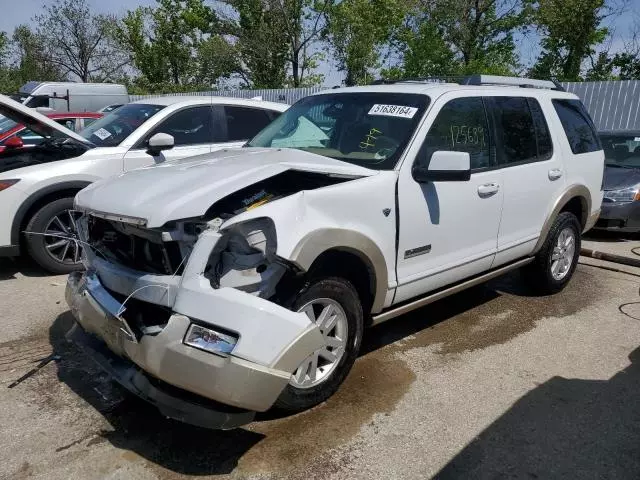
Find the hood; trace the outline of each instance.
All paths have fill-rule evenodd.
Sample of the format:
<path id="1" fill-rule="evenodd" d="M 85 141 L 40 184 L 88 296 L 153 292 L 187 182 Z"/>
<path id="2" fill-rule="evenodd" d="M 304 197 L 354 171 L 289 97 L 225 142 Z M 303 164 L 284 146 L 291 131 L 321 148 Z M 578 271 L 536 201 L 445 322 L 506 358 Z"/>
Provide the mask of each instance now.
<path id="1" fill-rule="evenodd" d="M 604 189 L 605 191 L 622 189 L 640 184 L 640 168 L 628 168 L 605 166 L 604 177 Z"/>
<path id="2" fill-rule="evenodd" d="M 376 175 L 377 171 L 303 151 L 288 149 L 243 148 L 234 150 L 225 150 L 136 170 L 95 183 L 80 192 L 76 198 L 77 207 L 86 210 L 145 220 L 146 226 L 152 228 L 159 227 L 170 221 L 203 216 L 214 203 L 237 191 L 289 170 L 355 178 Z"/>
<path id="3" fill-rule="evenodd" d="M 61 136 L 73 139 L 88 145 L 92 145 L 89 141 L 58 123 L 33 109 L 19 103 L 4 95 L 0 95 L 0 114 L 17 122 L 26 126 L 43 137 L 50 137 L 56 132 Z"/>

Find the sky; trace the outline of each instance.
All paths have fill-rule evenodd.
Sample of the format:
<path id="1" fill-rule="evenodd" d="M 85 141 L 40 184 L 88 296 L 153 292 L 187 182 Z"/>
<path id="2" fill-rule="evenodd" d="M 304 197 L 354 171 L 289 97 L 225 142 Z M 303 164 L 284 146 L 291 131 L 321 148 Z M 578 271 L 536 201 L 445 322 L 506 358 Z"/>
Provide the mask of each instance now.
<path id="1" fill-rule="evenodd" d="M 612 0 L 619 4 L 626 3 L 626 8 L 623 14 L 613 16 L 606 20 L 606 24 L 612 34 L 606 44 L 611 52 L 620 51 L 629 40 L 635 25 L 640 32 L 640 0 Z M 19 7 L 3 8 L 0 17 L 0 31 L 12 32 L 17 25 L 31 23 L 31 18 L 42 10 L 42 6 L 46 0 L 20 0 Z M 155 0 L 86 0 L 96 13 L 103 13 L 122 14 L 139 6 L 155 5 Z M 538 38 L 534 33 L 517 40 L 523 62 L 527 65 L 532 63 L 539 53 Z M 325 75 L 324 86 L 333 86 L 339 84 L 344 76 L 340 73 L 331 62 L 324 62 L 320 67 L 319 72 Z M 12 0 L 0 0 L 0 4 L 14 1 Z"/>

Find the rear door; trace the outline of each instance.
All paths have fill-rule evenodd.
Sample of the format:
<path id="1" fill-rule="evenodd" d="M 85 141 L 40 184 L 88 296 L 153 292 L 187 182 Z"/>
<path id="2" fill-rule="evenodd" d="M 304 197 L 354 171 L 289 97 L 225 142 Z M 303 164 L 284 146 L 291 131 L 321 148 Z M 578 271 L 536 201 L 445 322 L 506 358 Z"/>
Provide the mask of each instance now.
<path id="1" fill-rule="evenodd" d="M 208 105 L 185 107 L 173 113 L 150 131 L 131 149 L 126 154 L 124 160 L 124 169 L 128 170 L 160 163 L 165 161 L 194 156 L 211 152 L 219 138 L 214 127 L 214 120 L 212 107 Z M 164 151 L 155 157 L 147 154 L 147 144 L 150 138 L 158 133 L 164 133 L 174 136 L 174 148 Z"/>
<path id="2" fill-rule="evenodd" d="M 494 267 L 522 257 L 531 253 L 535 246 L 547 216 L 554 202 L 565 189 L 566 173 L 563 168 L 562 149 L 553 143 L 548 125 L 540 103 L 535 97 L 497 96 L 490 99 L 491 109 L 495 124 L 497 159 L 503 171 L 504 191 L 504 203 L 498 239 L 498 253 L 494 263 Z"/>

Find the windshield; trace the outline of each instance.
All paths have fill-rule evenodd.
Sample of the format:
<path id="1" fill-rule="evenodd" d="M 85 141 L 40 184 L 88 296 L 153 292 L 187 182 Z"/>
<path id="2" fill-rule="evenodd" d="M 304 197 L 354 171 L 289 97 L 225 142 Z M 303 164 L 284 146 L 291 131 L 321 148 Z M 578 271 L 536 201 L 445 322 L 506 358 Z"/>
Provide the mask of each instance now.
<path id="1" fill-rule="evenodd" d="M 260 132 L 247 146 L 256 147 L 294 148 L 352 163 L 369 168 L 385 170 L 393 169 L 415 129 L 429 102 L 428 96 L 416 94 L 382 93 L 337 93 L 306 97 L 295 104 Z"/>
<path id="2" fill-rule="evenodd" d="M 2 135 L 8 132 L 17 126 L 18 124 L 17 122 L 9 118 L 2 116 L 0 116 L 0 135 Z"/>
<path id="3" fill-rule="evenodd" d="M 162 105 L 140 104 L 129 104 L 123 106 L 104 117 L 94 122 L 88 127 L 81 131 L 80 135 L 91 142 L 96 146 L 103 147 L 117 146 L 139 127 L 157 113 L 165 107 Z"/>
<path id="4" fill-rule="evenodd" d="M 629 134 L 627 135 L 613 135 L 601 134 L 600 137 L 604 149 L 606 165 L 617 167 L 635 168 L 640 166 L 640 135 Z"/>

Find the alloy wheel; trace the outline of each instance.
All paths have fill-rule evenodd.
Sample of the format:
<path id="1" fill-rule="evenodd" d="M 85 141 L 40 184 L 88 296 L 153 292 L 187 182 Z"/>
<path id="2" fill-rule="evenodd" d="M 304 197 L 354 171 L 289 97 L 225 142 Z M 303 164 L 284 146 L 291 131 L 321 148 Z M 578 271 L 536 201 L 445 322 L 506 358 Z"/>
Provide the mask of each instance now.
<path id="1" fill-rule="evenodd" d="M 44 242 L 47 253 L 57 262 L 67 264 L 76 264 L 80 262 L 82 253 L 77 234 L 76 218 L 73 211 L 69 210 L 65 210 L 52 218 L 45 229 L 44 234 Z"/>
<path id="2" fill-rule="evenodd" d="M 345 353 L 348 335 L 348 324 L 345 311 L 337 301 L 327 298 L 321 298 L 309 302 L 301 307 L 298 311 L 306 314 L 319 328 L 326 342 L 325 346 L 317 350 L 304 360 L 292 376 L 289 383 L 296 388 L 311 388 L 327 380 L 338 365 Z"/>
<path id="3" fill-rule="evenodd" d="M 556 245 L 553 250 L 551 260 L 551 273 L 554 279 L 558 281 L 563 280 L 569 272 L 573 264 L 576 244 L 574 231 L 570 228 L 565 228 L 560 233 L 557 239 Z"/>

